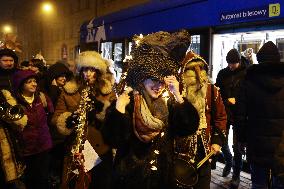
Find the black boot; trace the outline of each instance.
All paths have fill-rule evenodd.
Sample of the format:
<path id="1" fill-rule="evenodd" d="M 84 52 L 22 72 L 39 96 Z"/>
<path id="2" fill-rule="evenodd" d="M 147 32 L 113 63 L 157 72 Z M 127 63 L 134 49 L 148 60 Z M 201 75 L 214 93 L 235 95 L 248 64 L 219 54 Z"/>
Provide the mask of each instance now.
<path id="1" fill-rule="evenodd" d="M 226 177 L 230 174 L 232 166 L 232 163 L 227 163 L 227 161 L 223 170 L 222 177 Z"/>
<path id="2" fill-rule="evenodd" d="M 240 175 L 239 174 L 237 175 L 233 175 L 232 178 L 230 185 L 230 189 L 238 189 L 240 182 Z"/>

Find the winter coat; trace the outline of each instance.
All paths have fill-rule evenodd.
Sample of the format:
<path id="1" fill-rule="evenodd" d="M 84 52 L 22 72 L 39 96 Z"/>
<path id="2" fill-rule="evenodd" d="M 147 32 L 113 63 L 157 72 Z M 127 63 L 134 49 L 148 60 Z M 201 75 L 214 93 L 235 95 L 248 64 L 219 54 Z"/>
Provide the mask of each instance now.
<path id="1" fill-rule="evenodd" d="M 221 147 L 225 141 L 224 140 L 226 136 L 226 130 L 227 118 L 225 108 L 220 94 L 218 90 L 215 86 L 210 84 L 207 88 L 205 117 L 206 116 L 207 127 L 204 132 L 201 132 L 202 138 L 202 142 L 205 150 L 205 154 L 208 154 L 210 152 L 212 144 L 217 144 Z M 191 150 L 184 152 L 188 155 L 189 159 L 194 159 L 197 151 L 197 140 L 194 139 L 194 135 L 196 135 L 196 133 L 189 129 L 188 126 L 187 120 L 189 116 L 185 111 L 184 113 L 185 108 L 179 108 L 181 109 L 176 109 L 176 111 L 172 113 L 172 118 L 169 119 L 173 121 L 170 123 L 171 127 L 179 130 L 174 137 L 181 140 L 183 138 L 190 137 L 193 141 L 189 141 Z M 212 88 L 210 87 L 214 87 L 214 102 L 212 102 Z M 187 99 L 184 99 L 186 106 L 190 105 Z M 214 118 L 213 115 L 212 104 L 215 110 L 214 113 Z"/>
<path id="2" fill-rule="evenodd" d="M 229 124 L 233 124 L 234 123 L 234 119 L 235 105 L 233 105 L 228 102 L 228 98 L 235 98 L 238 96 L 241 86 L 241 85 L 246 73 L 246 66 L 243 64 L 241 64 L 240 67 L 233 71 L 232 71 L 227 67 L 223 69 L 218 73 L 215 85 L 220 88 L 221 95 L 225 106 Z"/>
<path id="3" fill-rule="evenodd" d="M 52 148 L 52 141 L 51 136 L 49 130 L 47 119 L 48 119 L 47 115 L 53 113 L 53 106 L 51 101 L 47 95 L 41 93 L 36 95 L 34 101 L 31 106 L 26 103 L 24 99 L 18 100 L 25 108 L 24 114 L 28 116 L 28 121 L 27 125 L 22 132 L 19 133 L 20 139 L 22 142 L 23 147 L 22 150 L 23 155 L 26 156 L 37 154 L 42 152 L 47 151 Z M 45 97 L 40 97 L 41 94 Z"/>
<path id="4" fill-rule="evenodd" d="M 78 109 L 81 96 L 81 90 L 76 82 L 77 81 L 71 81 L 67 82 L 57 102 L 54 114 L 52 118 L 52 122 L 57 128 L 60 134 L 67 136 L 66 141 L 66 153 L 64 163 L 64 168 L 63 188 L 65 188 L 67 183 L 67 170 L 70 165 L 71 160 L 70 157 L 71 144 L 73 140 L 73 128 L 66 128 L 66 122 L 69 117 L 74 112 Z M 95 107 L 95 111 L 89 112 L 87 116 L 88 122 L 89 124 L 86 131 L 87 135 L 87 139 L 100 157 L 102 157 L 107 153 L 111 151 L 108 145 L 105 143 L 100 130 L 102 125 L 104 121 L 104 116 L 106 108 L 110 105 L 114 97 L 112 93 L 105 96 L 91 97 L 93 103 Z"/>
<path id="5" fill-rule="evenodd" d="M 13 74 L 16 70 L 17 69 L 5 70 L 4 69 L 0 68 L 0 89 L 5 89 L 9 91 L 12 91 L 12 76 Z"/>
<path id="6" fill-rule="evenodd" d="M 16 128 L 23 128 L 27 123 L 27 117 L 25 116 L 24 118 L 13 123 L 9 123 L 3 120 L 0 120 L 0 142 L 1 140 L 0 149 L 0 159 L 2 167 L 1 168 L 5 176 L 5 180 L 8 182 L 16 179 L 20 177 L 23 173 L 24 169 L 24 165 L 22 161 L 18 152 L 19 148 L 19 145 L 16 139 L 15 134 L 11 126 L 16 126 Z M 10 100 L 11 93 L 12 89 L 12 76 L 16 69 L 9 70 L 5 70 L 0 67 L 0 83 L 1 95 L 0 93 L 1 99 L 1 104 L 6 101 L 8 101 L 12 104 L 9 105 L 16 105 L 18 102 Z"/>
<path id="7" fill-rule="evenodd" d="M 140 141 L 135 133 L 133 121 L 134 109 L 134 98 L 131 92 L 130 97 L 130 102 L 126 107 L 126 112 L 123 114 L 118 111 L 115 107 L 115 101 L 108 110 L 103 134 L 106 140 L 113 148 L 117 148 L 114 164 L 114 185 L 117 188 L 123 188 L 128 189 L 132 188 L 143 189 L 150 189 L 169 188 L 172 180 L 171 174 L 172 158 L 173 153 L 172 148 L 171 130 L 167 123 L 161 131 L 164 134 L 156 136 L 151 142 L 147 143 Z M 179 111 L 176 109 L 183 109 L 187 106 L 184 111 L 187 116 L 185 119 L 189 127 L 197 128 L 199 120 L 198 114 L 195 108 L 190 103 L 186 104 L 175 104 L 173 103 L 168 105 L 169 112 Z M 151 171 L 151 160 L 155 160 L 157 164 L 153 164 L 152 168 L 157 168 L 157 171 Z M 158 155 L 154 153 L 158 150 Z"/>
<path id="8" fill-rule="evenodd" d="M 68 81 L 72 78 L 73 74 L 68 68 L 68 67 L 63 64 L 64 63 L 56 62 L 55 64 L 51 65 L 46 73 L 45 78 L 45 90 L 48 95 L 51 99 L 55 107 L 61 93 L 63 89 L 61 87 L 54 85 L 52 85 L 53 80 L 60 76 L 65 75 L 67 81 Z M 65 139 L 65 135 L 60 134 L 57 129 L 56 126 L 51 123 L 49 123 L 50 125 L 50 130 L 53 141 L 54 146 L 59 145 L 63 143 Z"/>
<path id="9" fill-rule="evenodd" d="M 40 153 L 51 149 L 52 145 L 52 141 L 48 125 L 48 114 L 50 114 L 54 111 L 52 103 L 48 96 L 42 93 L 37 90 L 34 94 L 34 99 L 32 103 L 33 104 L 29 104 L 23 97 L 21 93 L 21 86 L 25 80 L 31 77 L 36 77 L 36 75 L 33 71 L 27 70 L 18 70 L 13 76 L 13 89 L 15 98 L 19 104 L 24 107 L 24 114 L 28 117 L 27 126 L 23 130 L 18 132 L 18 137 L 22 144 L 22 152 L 23 156 L 28 156 Z"/>
<path id="10" fill-rule="evenodd" d="M 53 117 L 52 118 L 52 123 L 56 125 L 59 132 L 64 135 L 70 135 L 73 130 L 66 127 L 66 121 L 69 116 L 78 109 L 81 97 L 80 90 L 78 85 L 72 81 L 69 81 L 64 87 L 64 89 L 58 100 Z M 110 104 L 112 99 L 112 94 L 96 101 L 97 108 L 95 108 L 97 112 L 92 112 L 88 115 L 89 123 L 91 122 L 88 127 L 88 139 L 98 154 L 102 155 L 107 152 L 109 148 L 104 142 L 99 130 L 101 126 L 102 121 L 98 119 L 93 120 L 93 117 L 99 117 L 100 113 L 103 114 L 106 109 Z M 93 113 L 94 115 L 90 115 Z"/>
<path id="11" fill-rule="evenodd" d="M 12 181 L 21 177 L 24 172 L 24 167 L 25 169 L 24 163 L 22 160 L 20 152 L 20 146 L 19 142 L 16 137 L 16 131 L 23 129 L 27 124 L 27 116 L 25 115 L 19 120 L 14 121 L 10 122 L 8 119 L 7 121 L 2 119 L 0 121 L 0 151 L 1 171 L 5 176 L 5 181 L 8 182 Z M 0 94 L 1 104 L 4 102 L 7 103 L 12 106 L 17 105 L 17 103 L 15 99 L 14 99 L 9 91 L 3 89 Z"/>
<path id="12" fill-rule="evenodd" d="M 237 102 L 237 125 L 238 131 L 237 133 L 241 141 L 247 143 L 247 154 L 249 161 L 263 167 L 270 168 L 278 174 L 282 174 L 284 176 L 284 111 L 284 63 L 262 63 L 258 65 L 253 65 L 248 69 L 244 84 Z"/>

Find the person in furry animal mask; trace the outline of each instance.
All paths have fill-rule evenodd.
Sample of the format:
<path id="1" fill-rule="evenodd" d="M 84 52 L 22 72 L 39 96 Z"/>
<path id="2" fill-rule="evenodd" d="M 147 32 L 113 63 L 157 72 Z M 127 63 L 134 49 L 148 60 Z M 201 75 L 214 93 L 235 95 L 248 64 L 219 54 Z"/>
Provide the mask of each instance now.
<path id="1" fill-rule="evenodd" d="M 64 162 L 62 188 L 87 188 L 84 184 L 89 184 L 89 188 L 109 188 L 110 183 L 112 160 L 112 152 L 108 145 L 105 144 L 100 131 L 104 122 L 106 110 L 107 108 L 115 98 L 112 88 L 114 83 L 114 78 L 110 71 L 108 62 L 104 59 L 96 51 L 87 51 L 79 54 L 76 62 L 78 77 L 76 81 L 72 80 L 68 82 L 63 86 L 63 90 L 57 102 L 54 115 L 52 121 L 57 127 L 58 131 L 62 134 L 67 135 L 67 145 L 65 158 Z M 79 170 L 79 174 L 75 174 L 74 172 L 77 168 L 72 160 L 75 154 L 71 150 L 75 146 L 76 136 L 79 128 L 77 127 L 81 121 L 81 115 L 77 112 L 82 98 L 82 90 L 87 87 L 91 88 L 90 89 L 88 96 L 89 101 L 85 102 L 84 107 L 87 112 L 86 120 L 87 126 L 84 132 L 87 140 L 99 156 L 102 161 L 88 172 L 87 171 L 88 176 Z M 89 104 L 92 108 L 92 110 L 86 109 Z M 94 157 L 86 156 L 85 161 L 89 158 Z M 92 178 L 88 180 L 85 176 Z M 86 142 L 83 147 L 86 148 Z"/>
<path id="2" fill-rule="evenodd" d="M 186 103 L 190 103 L 197 109 L 200 119 L 198 128 L 196 132 L 192 132 L 191 128 L 187 126 L 186 122 L 184 120 L 185 114 L 179 114 L 183 116 L 175 116 L 175 121 L 171 123 L 176 130 L 178 130 L 174 138 L 174 151 L 179 154 L 182 154 L 187 161 L 194 163 L 200 162 L 204 157 L 212 151 L 218 153 L 222 144 L 222 139 L 224 136 L 226 129 L 226 112 L 220 95 L 216 87 L 209 83 L 207 72 L 208 65 L 204 59 L 198 55 L 192 52 L 188 52 L 185 57 L 182 63 L 180 77 L 182 85 L 182 94 Z M 211 173 L 210 164 L 208 161 L 198 169 L 199 178 L 197 184 L 192 188 L 201 189 L 209 189 L 210 185 Z"/>
<path id="3" fill-rule="evenodd" d="M 159 32 L 148 35 L 139 40 L 131 53 L 132 57 L 128 64 L 128 70 L 126 80 L 128 86 L 123 93 L 119 95 L 116 102 L 109 108 L 106 120 L 104 136 L 109 144 L 117 150 L 114 162 L 113 189 L 119 188 L 130 189 L 134 188 L 141 189 L 164 189 L 171 188 L 170 182 L 171 174 L 170 164 L 172 155 L 172 147 L 170 144 L 170 130 L 168 122 L 171 112 L 184 107 L 183 99 L 179 91 L 179 84 L 176 78 L 177 74 L 178 62 L 182 56 L 183 57 L 190 42 L 190 37 L 188 33 L 184 31 L 172 34 L 165 32 Z M 187 114 L 190 126 L 195 129 L 198 124 L 199 118 L 196 109 L 188 102 Z M 175 99 L 171 105 L 167 105 L 167 99 L 163 95 L 168 86 L 168 90 Z"/>

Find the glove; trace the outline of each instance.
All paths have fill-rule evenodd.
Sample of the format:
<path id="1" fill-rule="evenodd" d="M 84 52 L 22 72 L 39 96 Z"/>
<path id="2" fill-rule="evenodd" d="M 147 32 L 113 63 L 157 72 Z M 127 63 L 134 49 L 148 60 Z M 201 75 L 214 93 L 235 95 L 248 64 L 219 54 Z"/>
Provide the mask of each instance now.
<path id="1" fill-rule="evenodd" d="M 97 100 L 95 96 L 91 96 L 90 98 L 91 100 L 91 104 L 94 110 L 95 108 L 96 112 L 101 112 L 103 110 L 104 104 L 101 102 Z"/>
<path id="2" fill-rule="evenodd" d="M 78 117 L 79 117 L 77 113 L 78 112 L 73 112 L 66 120 L 66 127 L 70 129 L 76 127 L 74 126 L 78 125 L 79 122 Z"/>

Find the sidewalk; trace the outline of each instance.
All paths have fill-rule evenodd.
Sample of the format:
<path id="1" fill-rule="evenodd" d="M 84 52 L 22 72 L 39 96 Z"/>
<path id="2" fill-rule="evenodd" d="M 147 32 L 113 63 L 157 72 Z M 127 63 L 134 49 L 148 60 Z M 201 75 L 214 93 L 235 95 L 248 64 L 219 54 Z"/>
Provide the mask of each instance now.
<path id="1" fill-rule="evenodd" d="M 222 173 L 224 165 L 224 164 L 217 162 L 217 165 L 215 170 L 212 170 L 211 179 L 211 183 L 210 188 L 213 189 L 229 189 L 230 179 L 231 181 L 232 176 L 232 172 L 230 173 L 228 177 L 222 177 Z M 251 187 L 251 180 L 250 174 L 243 172 L 241 172 L 241 181 L 239 187 L 239 189 L 250 189 Z"/>

